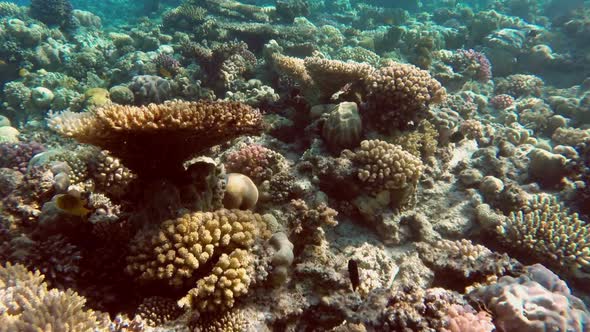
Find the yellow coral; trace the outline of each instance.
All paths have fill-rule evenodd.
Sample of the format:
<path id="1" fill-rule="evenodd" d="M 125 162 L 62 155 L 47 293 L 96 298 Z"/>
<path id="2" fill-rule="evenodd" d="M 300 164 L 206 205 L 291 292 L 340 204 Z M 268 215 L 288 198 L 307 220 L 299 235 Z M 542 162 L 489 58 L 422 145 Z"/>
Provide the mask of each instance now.
<path id="1" fill-rule="evenodd" d="M 222 254 L 212 270 L 211 274 L 199 280 L 195 288 L 191 289 L 186 296 L 179 300 L 178 304 L 183 307 L 195 308 L 202 312 L 213 312 L 228 309 L 233 307 L 236 298 L 247 293 L 250 283 L 251 265 L 252 259 L 248 251 L 240 249 L 236 249 L 229 254 Z"/>
<path id="2" fill-rule="evenodd" d="M 358 169 L 357 177 L 366 186 L 376 192 L 383 190 L 393 190 L 409 188 L 415 188 L 424 168 L 423 164 L 419 158 L 404 150 L 398 145 L 391 144 L 380 140 L 366 140 L 361 142 L 360 147 L 354 152 L 344 151 L 343 156 L 351 159 Z"/>
<path id="3" fill-rule="evenodd" d="M 196 287 L 179 303 L 184 306 L 193 306 L 198 305 L 201 310 L 233 306 L 233 298 L 246 292 L 250 280 L 245 270 L 250 263 L 248 250 L 254 243 L 256 239 L 268 237 L 266 227 L 260 215 L 249 211 L 220 209 L 214 212 L 198 212 L 186 214 L 176 219 L 162 223 L 159 231 L 146 239 L 140 235 L 131 247 L 132 254 L 128 257 L 127 271 L 145 280 L 164 280 L 174 287 L 184 285 L 194 277 L 194 272 L 208 263 L 213 256 L 220 256 L 219 260 L 211 269 L 209 275 L 199 280 Z M 194 303 L 193 298 L 199 298 L 198 303 Z M 199 269 L 199 273 L 205 272 Z"/>

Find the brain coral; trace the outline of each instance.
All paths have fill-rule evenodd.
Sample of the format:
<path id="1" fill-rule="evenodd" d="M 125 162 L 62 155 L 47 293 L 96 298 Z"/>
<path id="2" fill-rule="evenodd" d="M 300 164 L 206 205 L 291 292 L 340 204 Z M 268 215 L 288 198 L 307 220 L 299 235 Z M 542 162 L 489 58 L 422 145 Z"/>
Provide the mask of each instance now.
<path id="1" fill-rule="evenodd" d="M 169 101 L 162 104 L 153 104 L 139 107 L 111 104 L 82 113 L 64 112 L 50 117 L 48 121 L 51 128 L 64 136 L 74 138 L 80 142 L 95 145 L 109 151 L 139 176 L 156 177 L 168 176 L 173 177 L 184 172 L 182 163 L 195 154 L 215 145 L 245 134 L 255 134 L 262 130 L 262 117 L 259 111 L 239 102 L 216 102 L 200 101 L 196 102 Z"/>
<path id="2" fill-rule="evenodd" d="M 481 287 L 473 291 L 470 295 L 473 299 L 480 301 L 494 313 L 494 322 L 499 332 L 518 331 L 534 332 L 553 331 L 587 331 L 590 326 L 590 314 L 581 300 L 573 296 L 566 284 L 562 281 L 548 269 L 538 264 L 526 268 L 525 275 L 518 278 L 507 276 L 500 278 L 497 283 Z"/>
<path id="3" fill-rule="evenodd" d="M 220 209 L 214 212 L 198 212 L 186 214 L 176 219 L 165 221 L 156 234 L 138 236 L 131 247 L 131 254 L 128 258 L 127 272 L 143 280 L 163 280 L 175 287 L 192 284 L 197 272 L 205 276 L 197 280 L 194 288 L 178 303 L 182 306 L 186 306 L 204 311 L 212 311 L 232 307 L 234 298 L 246 293 L 250 280 L 249 274 L 251 259 L 249 250 L 258 238 L 264 238 L 268 235 L 261 216 L 250 211 Z M 212 265 L 214 257 L 218 260 Z"/>

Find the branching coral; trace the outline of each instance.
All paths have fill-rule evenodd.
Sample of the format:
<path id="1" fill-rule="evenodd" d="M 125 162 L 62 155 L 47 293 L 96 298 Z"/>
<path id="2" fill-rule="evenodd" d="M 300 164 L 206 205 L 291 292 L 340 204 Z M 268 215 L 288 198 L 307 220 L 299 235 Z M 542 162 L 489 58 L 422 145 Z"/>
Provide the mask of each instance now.
<path id="1" fill-rule="evenodd" d="M 260 215 L 247 211 L 221 209 L 214 212 L 197 212 L 164 222 L 157 233 L 144 238 L 141 233 L 131 246 L 131 254 L 128 258 L 127 271 L 143 280 L 163 280 L 172 286 L 178 287 L 187 284 L 196 277 L 202 276 L 194 287 L 178 304 L 204 311 L 215 311 L 233 306 L 234 298 L 246 293 L 250 280 L 248 272 L 251 261 L 249 250 L 257 239 L 267 237 L 265 226 Z"/>
<path id="2" fill-rule="evenodd" d="M 183 173 L 182 165 L 189 157 L 214 145 L 219 144 L 244 134 L 257 134 L 262 128 L 262 117 L 258 111 L 246 105 L 235 102 L 212 102 L 202 101 L 196 102 L 171 101 L 161 104 L 152 104 L 140 107 L 127 106 L 112 104 L 83 113 L 64 112 L 50 117 L 49 126 L 64 136 L 72 137 L 82 143 L 93 144 L 110 151 L 112 155 L 121 159 L 122 163 L 140 176 L 173 177 Z"/>
<path id="3" fill-rule="evenodd" d="M 437 80 L 431 77 L 429 73 L 413 65 L 398 63 L 391 63 L 390 65 L 380 68 L 366 78 L 364 85 L 368 91 L 368 99 L 374 110 L 372 114 L 372 122 L 378 126 L 403 129 L 411 123 L 417 124 L 424 116 L 430 104 L 441 102 L 446 96 L 446 91 Z"/>
<path id="4" fill-rule="evenodd" d="M 568 209 L 558 202 L 555 197 L 543 195 L 535 195 L 523 209 L 512 213 L 497 227 L 496 231 L 507 245 L 539 261 L 563 270 L 567 273 L 575 273 L 582 271 L 586 273 L 590 272 L 590 229 L 588 225 L 578 218 L 576 213 L 570 213 Z"/>
<path id="5" fill-rule="evenodd" d="M 413 192 L 423 171 L 424 166 L 419 158 L 402 149 L 399 145 L 392 144 L 378 140 L 366 140 L 361 142 L 360 147 L 353 152 L 347 150 L 343 151 L 342 156 L 352 161 L 357 170 L 357 176 L 364 187 L 373 192 L 378 192 L 384 190 L 402 190 L 409 189 Z"/>
<path id="6" fill-rule="evenodd" d="M 64 292 L 54 289 L 48 290 L 47 286 L 43 281 L 43 276 L 37 272 L 33 274 L 25 269 L 22 265 L 13 265 L 9 263 L 5 266 L 0 266 L 0 324 L 5 331 L 107 331 L 108 317 L 84 308 L 85 299 L 70 289 Z"/>

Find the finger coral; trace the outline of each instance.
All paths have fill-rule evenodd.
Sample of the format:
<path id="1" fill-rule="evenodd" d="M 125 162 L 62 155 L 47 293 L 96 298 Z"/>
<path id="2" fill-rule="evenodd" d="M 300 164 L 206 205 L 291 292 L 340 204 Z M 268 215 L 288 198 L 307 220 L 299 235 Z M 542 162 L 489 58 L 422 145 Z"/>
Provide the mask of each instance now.
<path id="1" fill-rule="evenodd" d="M 398 145 L 391 144 L 380 140 L 365 140 L 360 143 L 360 147 L 353 152 L 347 150 L 343 151 L 343 156 L 351 160 L 357 169 L 357 177 L 367 189 L 376 192 L 384 190 L 399 190 L 409 188 L 415 188 L 422 173 L 424 166 L 419 158 L 404 150 Z"/>
<path id="2" fill-rule="evenodd" d="M 111 104 L 82 113 L 64 112 L 50 117 L 49 122 L 50 127 L 64 136 L 74 138 L 82 143 L 92 144 L 110 151 L 112 155 L 121 159 L 122 163 L 141 176 L 172 176 L 183 172 L 181 164 L 195 154 L 215 145 L 245 134 L 255 134 L 262 130 L 262 117 L 258 110 L 237 102 L 215 102 L 201 101 L 195 102 L 169 101 L 162 104 L 154 104 L 138 107 Z"/>
<path id="3" fill-rule="evenodd" d="M 223 209 L 212 212 L 198 212 L 186 214 L 176 219 L 165 221 L 158 232 L 146 238 L 140 235 L 131 246 L 131 254 L 128 258 L 127 272 L 136 276 L 142 280 L 165 280 L 169 285 L 177 287 L 185 285 L 195 278 L 197 272 L 206 276 L 198 280 L 196 285 L 178 304 L 207 311 L 232 307 L 235 297 L 246 293 L 250 280 L 247 271 L 250 264 L 249 250 L 257 239 L 266 237 L 266 229 L 261 216 L 250 211 L 230 210 Z M 217 260 L 214 265 L 210 265 L 215 256 Z M 208 269 L 208 276 L 203 269 Z"/>
<path id="4" fill-rule="evenodd" d="M 384 126 L 403 129 L 412 123 L 416 124 L 425 117 L 425 113 L 431 103 L 441 102 L 446 96 L 446 91 L 437 80 L 431 77 L 429 73 L 413 65 L 398 63 L 393 63 L 379 69 L 366 77 L 365 86 L 368 90 L 368 98 L 371 104 L 376 110 L 374 111 L 375 123 L 380 123 Z"/>

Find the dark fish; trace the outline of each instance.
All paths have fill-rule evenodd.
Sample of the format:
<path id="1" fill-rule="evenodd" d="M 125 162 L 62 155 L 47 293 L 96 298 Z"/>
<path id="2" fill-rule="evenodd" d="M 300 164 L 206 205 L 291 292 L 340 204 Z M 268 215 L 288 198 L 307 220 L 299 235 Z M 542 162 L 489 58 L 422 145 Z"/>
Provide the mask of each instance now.
<path id="1" fill-rule="evenodd" d="M 360 284 L 360 280 L 358 266 L 356 260 L 352 259 L 350 259 L 348 263 L 348 268 L 349 276 L 352 285 L 353 291 L 357 291 L 356 290 Z"/>
<path id="2" fill-rule="evenodd" d="M 456 143 L 464 139 L 465 138 L 463 134 L 461 132 L 457 131 L 450 136 L 450 141 L 454 143 Z"/>

